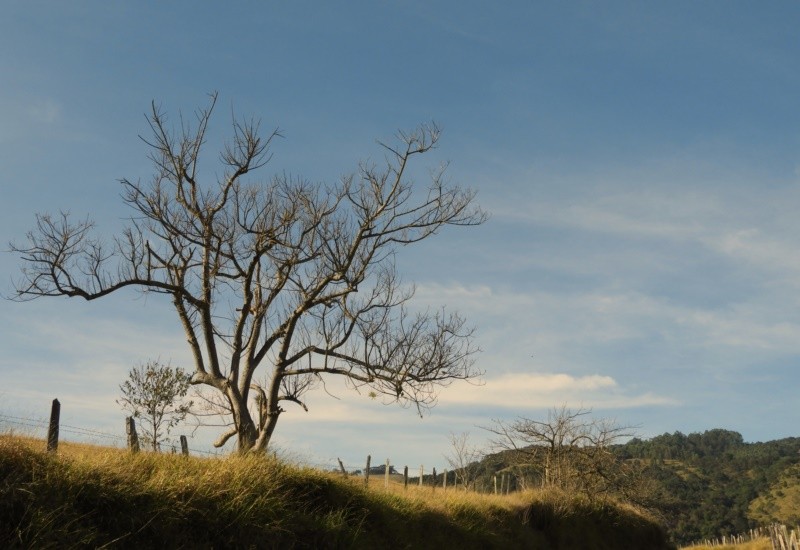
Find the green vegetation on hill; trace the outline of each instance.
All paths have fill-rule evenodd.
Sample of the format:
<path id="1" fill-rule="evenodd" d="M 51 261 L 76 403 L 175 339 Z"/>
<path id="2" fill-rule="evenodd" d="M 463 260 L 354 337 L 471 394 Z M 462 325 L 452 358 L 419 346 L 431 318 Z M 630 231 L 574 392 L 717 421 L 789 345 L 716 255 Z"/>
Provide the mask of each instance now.
<path id="1" fill-rule="evenodd" d="M 715 429 L 701 433 L 683 434 L 679 432 L 661 435 L 648 440 L 634 438 L 627 443 L 612 447 L 616 457 L 628 466 L 626 470 L 632 477 L 631 490 L 619 498 L 631 499 L 662 519 L 673 541 L 678 544 L 688 544 L 696 541 L 746 533 L 753 527 L 768 525 L 775 522 L 792 525 L 800 524 L 800 438 L 789 438 L 763 443 L 745 443 L 740 433 L 721 429 Z M 511 480 L 512 489 L 536 483 L 536 471 L 543 471 L 544 465 L 527 465 L 527 469 L 520 469 L 512 453 L 505 451 L 486 456 L 473 470 L 477 471 L 475 485 L 479 490 L 492 492 L 495 477 L 505 473 Z"/>
<path id="2" fill-rule="evenodd" d="M 795 465 L 783 471 L 778 480 L 771 485 L 768 491 L 762 493 L 750 505 L 749 514 L 751 518 L 760 523 L 765 524 L 773 522 L 794 526 L 800 525 L 800 465 Z"/>
<path id="3" fill-rule="evenodd" d="M 791 523 L 788 517 L 769 513 L 765 508 L 752 508 L 753 501 L 761 501 L 771 494 L 773 485 L 795 465 L 800 463 L 800 438 L 789 438 L 762 443 L 745 443 L 740 433 L 719 429 L 715 429 L 701 433 L 683 434 L 679 432 L 658 436 L 646 441 L 635 439 L 617 449 L 618 455 L 625 459 L 644 459 L 644 474 L 656 481 L 656 490 L 652 496 L 653 506 L 659 510 L 675 540 L 682 544 L 698 540 L 748 532 L 750 528 L 775 522 Z M 792 483 L 799 490 L 800 480 L 784 479 L 787 487 Z M 751 513 L 751 509 L 759 509 L 762 513 Z"/>
<path id="4" fill-rule="evenodd" d="M 403 490 L 401 485 L 363 487 L 363 482 L 317 471 L 296 468 L 263 456 L 206 459 L 149 453 L 134 455 L 119 450 L 62 444 L 57 455 L 42 452 L 43 442 L 0 435 L 0 547 L 19 548 L 83 547 L 300 548 L 519 548 L 547 549 L 592 548 L 660 549 L 669 547 L 664 529 L 648 515 L 628 505 L 611 502 L 595 503 L 556 491 L 530 491 L 506 497 L 428 488 Z"/>

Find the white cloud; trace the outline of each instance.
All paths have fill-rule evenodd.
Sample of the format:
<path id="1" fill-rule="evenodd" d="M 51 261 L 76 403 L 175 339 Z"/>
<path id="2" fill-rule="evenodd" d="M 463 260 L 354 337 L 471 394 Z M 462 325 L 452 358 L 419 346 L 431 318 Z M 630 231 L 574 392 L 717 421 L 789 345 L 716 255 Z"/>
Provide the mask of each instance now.
<path id="1" fill-rule="evenodd" d="M 651 238 L 686 239 L 702 233 L 703 228 L 701 207 L 696 203 L 706 203 L 708 210 L 716 210 L 710 197 L 698 198 L 683 197 L 679 200 L 673 196 L 651 194 L 634 196 L 630 192 L 597 199 L 587 198 L 570 202 L 537 201 L 528 208 L 521 208 L 517 204 L 501 214 L 511 220 L 541 224 L 551 227 L 577 229 L 586 231 Z"/>
<path id="2" fill-rule="evenodd" d="M 759 351 L 788 354 L 800 354 L 800 323 L 779 320 L 775 318 L 779 313 L 778 309 L 743 305 L 721 312 L 716 312 L 699 310 L 686 312 L 677 318 L 678 322 L 686 325 L 690 331 L 698 336 L 698 342 L 702 342 L 705 347 L 718 350 Z"/>
<path id="3" fill-rule="evenodd" d="M 761 271 L 768 271 L 779 275 L 783 282 L 797 285 L 797 278 L 800 274 L 800 244 L 796 239 L 788 240 L 784 239 L 782 235 L 768 234 L 765 230 L 754 227 L 735 229 L 705 238 L 704 242 L 711 248 L 730 257 L 745 263 L 750 269 Z"/>
<path id="4" fill-rule="evenodd" d="M 470 321 L 478 324 L 479 334 L 502 326 L 504 331 L 514 335 L 551 333 L 564 342 L 588 341 L 605 342 L 634 338 L 642 335 L 645 328 L 643 321 L 676 318 L 676 309 L 663 301 L 641 293 L 629 291 L 547 292 L 521 289 L 517 291 L 511 288 L 493 289 L 488 286 L 469 287 L 456 283 L 449 285 L 426 283 L 418 285 L 415 299 L 422 304 L 445 303 L 465 313 Z"/>
<path id="5" fill-rule="evenodd" d="M 597 374 L 578 377 L 563 373 L 510 373 L 499 376 L 487 378 L 484 385 L 459 384 L 448 389 L 440 397 L 441 405 L 468 405 L 520 410 L 546 408 L 565 403 L 580 404 L 587 407 L 606 408 L 628 408 L 659 405 L 672 405 L 677 403 L 674 399 L 658 396 L 650 392 L 638 395 L 629 395 L 612 377 Z"/>
<path id="6" fill-rule="evenodd" d="M 761 362 L 767 358 L 800 354 L 800 318 L 797 313 L 797 299 L 777 289 L 770 295 L 761 293 L 747 299 L 732 295 L 730 303 L 704 305 L 678 302 L 667 296 L 654 296 L 642 292 L 613 289 L 591 291 L 551 292 L 492 288 L 486 285 L 470 286 L 454 283 L 450 285 L 427 283 L 418 287 L 417 297 L 422 304 L 444 303 L 464 313 L 469 321 L 477 327 L 477 343 L 485 352 L 478 357 L 479 365 L 486 370 L 488 376 L 530 369 L 532 360 L 538 370 L 587 374 L 594 368 L 615 376 L 623 362 L 630 366 L 641 364 L 633 378 L 644 387 L 657 382 L 647 373 L 655 364 L 668 369 L 671 360 L 686 365 L 694 363 L 698 369 L 725 370 L 744 368 Z M 641 350 L 635 355 L 618 356 L 620 348 Z"/>

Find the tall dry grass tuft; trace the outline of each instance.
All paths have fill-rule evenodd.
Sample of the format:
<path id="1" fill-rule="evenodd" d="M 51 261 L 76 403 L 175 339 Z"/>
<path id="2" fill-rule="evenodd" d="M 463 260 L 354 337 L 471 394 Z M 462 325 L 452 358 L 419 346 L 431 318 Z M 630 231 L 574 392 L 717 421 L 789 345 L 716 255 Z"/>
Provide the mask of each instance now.
<path id="1" fill-rule="evenodd" d="M 773 545 L 769 538 L 763 538 L 739 544 L 719 545 L 695 545 L 681 548 L 681 550 L 773 550 Z"/>

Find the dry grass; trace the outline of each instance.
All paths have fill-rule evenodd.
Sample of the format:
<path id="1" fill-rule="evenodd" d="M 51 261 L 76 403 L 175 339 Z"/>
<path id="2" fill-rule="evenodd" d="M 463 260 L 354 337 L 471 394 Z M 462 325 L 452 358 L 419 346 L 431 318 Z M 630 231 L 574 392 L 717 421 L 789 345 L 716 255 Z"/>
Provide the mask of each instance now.
<path id="1" fill-rule="evenodd" d="M 559 492 L 529 492 L 506 496 L 484 495 L 451 489 L 408 487 L 394 482 L 385 490 L 382 477 L 375 477 L 367 490 L 360 479 L 343 480 L 339 475 L 291 466 L 267 456 L 230 457 L 213 459 L 146 453 L 132 455 L 123 450 L 64 443 L 56 455 L 43 453 L 44 442 L 0 435 L 0 547 L 46 548 L 112 546 L 117 547 L 232 548 L 446 548 L 669 548 L 664 531 L 652 519 L 635 508 L 614 503 L 595 503 Z"/>
<path id="2" fill-rule="evenodd" d="M 755 540 L 740 544 L 711 546 L 707 545 L 698 545 L 686 547 L 682 547 L 681 550 L 772 550 L 772 544 L 769 538 L 762 538 Z"/>

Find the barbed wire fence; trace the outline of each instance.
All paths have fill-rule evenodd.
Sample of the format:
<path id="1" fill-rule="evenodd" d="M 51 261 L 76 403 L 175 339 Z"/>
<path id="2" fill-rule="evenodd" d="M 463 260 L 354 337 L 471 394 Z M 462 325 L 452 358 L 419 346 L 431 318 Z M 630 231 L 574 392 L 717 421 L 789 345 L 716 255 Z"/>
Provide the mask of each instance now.
<path id="1" fill-rule="evenodd" d="M 123 448 L 128 447 L 128 435 L 121 433 L 112 433 L 98 429 L 59 423 L 59 430 L 61 434 L 67 434 L 71 436 L 62 439 L 78 443 L 98 444 Z M 31 416 L 26 417 L 0 412 L 0 434 L 15 433 L 35 438 L 46 440 L 50 422 L 43 417 L 36 418 Z M 364 474 L 365 463 L 360 464 L 349 462 L 338 465 L 337 460 L 331 459 L 326 462 L 311 460 L 298 456 L 285 456 L 285 460 L 297 466 L 332 472 L 339 472 L 343 466 L 349 477 L 359 476 Z M 231 451 L 211 451 L 189 446 L 189 453 L 194 454 L 215 457 L 226 456 Z M 373 475 L 377 471 L 378 467 L 373 468 Z"/>
<path id="2" fill-rule="evenodd" d="M 281 456 L 282 459 L 297 466 L 330 472 L 342 473 L 346 477 L 353 479 L 363 479 L 367 485 L 371 475 L 374 479 L 383 479 L 387 486 L 390 480 L 396 483 L 401 482 L 406 486 L 413 485 L 434 487 L 439 486 L 447 488 L 448 483 L 447 469 L 437 475 L 435 467 L 428 471 L 421 464 L 418 469 L 405 466 L 401 470 L 388 459 L 382 464 L 375 466 L 370 465 L 371 456 L 368 456 L 366 462 L 361 464 L 330 459 L 326 462 L 305 459 L 297 456 Z M 65 434 L 64 441 L 71 442 L 112 446 L 116 448 L 130 448 L 130 434 L 112 433 L 98 429 L 61 423 L 57 418 L 57 438 Z M 52 428 L 52 416 L 49 422 L 45 418 L 26 417 L 0 412 L 0 434 L 15 434 L 46 440 L 50 449 L 49 432 Z M 188 454 L 215 457 L 226 456 L 230 452 L 222 451 L 210 451 L 193 447 L 188 449 Z M 454 481 L 450 480 L 450 485 L 454 486 Z M 128 417 L 126 427 L 131 421 Z M 178 450 L 173 446 L 173 453 Z"/>
<path id="3" fill-rule="evenodd" d="M 44 437 L 48 429 L 49 423 L 42 419 L 26 418 L 0 413 L 0 432 L 6 433 L 15 431 L 15 429 L 23 432 L 27 435 Z M 60 424 L 61 431 L 67 433 L 80 437 L 89 438 L 95 438 L 107 441 L 125 441 L 125 437 L 89 428 L 75 426 L 64 424 Z"/>
<path id="4" fill-rule="evenodd" d="M 112 433 L 98 429 L 60 423 L 60 404 L 56 398 L 53 402 L 50 421 L 32 416 L 27 417 L 0 412 L 0 434 L 17 434 L 46 440 L 48 452 L 56 450 L 60 434 L 69 434 L 65 441 L 126 448 L 135 452 L 139 450 L 135 424 L 132 417 L 128 417 L 125 422 L 126 434 Z M 418 470 L 405 465 L 402 470 L 387 457 L 384 464 L 371 467 L 371 456 L 366 456 L 366 462 L 361 464 L 345 463 L 339 458 L 321 462 L 283 454 L 281 460 L 302 467 L 324 471 L 340 473 L 344 476 L 353 479 L 363 478 L 365 485 L 369 484 L 370 476 L 384 480 L 384 484 L 388 488 L 390 480 L 395 483 L 402 482 L 405 487 L 412 485 L 447 488 L 456 486 L 455 473 L 443 469 L 437 474 L 437 468 L 426 469 L 424 465 L 420 465 Z M 218 458 L 227 456 L 231 451 L 211 451 L 194 447 L 190 448 L 185 436 L 181 436 L 181 453 Z M 495 480 L 494 493 L 507 494 L 511 491 L 511 480 L 504 475 Z M 169 443 L 174 453 L 179 451 L 173 443 Z M 274 456 L 278 458 L 278 451 L 274 451 Z M 498 492 L 498 479 L 500 483 Z"/>
<path id="5" fill-rule="evenodd" d="M 126 435 L 116 434 L 96 429 L 59 423 L 59 432 L 73 436 L 64 440 L 80 443 L 111 445 L 115 447 L 126 447 L 128 442 Z M 50 425 L 48 421 L 42 418 L 23 417 L 0 412 L 0 434 L 17 433 L 36 438 L 47 439 L 48 430 Z M 221 451 L 211 451 L 189 447 L 189 453 L 215 457 L 223 456 L 227 453 Z M 177 450 L 173 444 L 172 448 Z"/>

